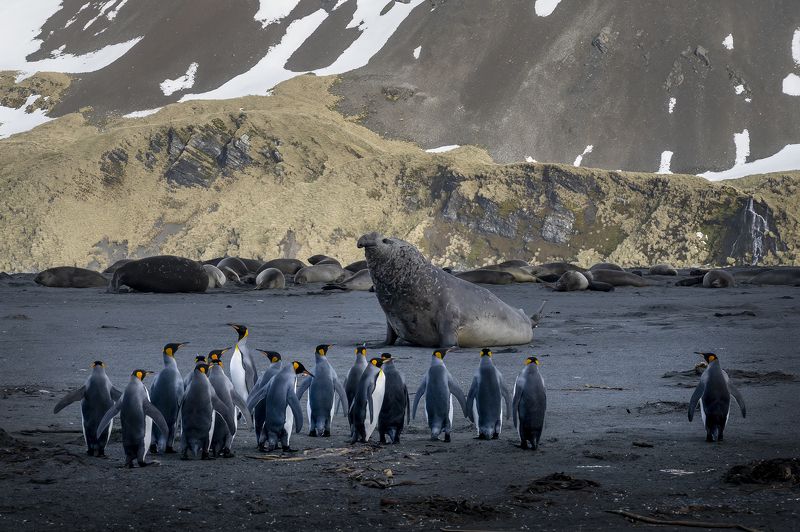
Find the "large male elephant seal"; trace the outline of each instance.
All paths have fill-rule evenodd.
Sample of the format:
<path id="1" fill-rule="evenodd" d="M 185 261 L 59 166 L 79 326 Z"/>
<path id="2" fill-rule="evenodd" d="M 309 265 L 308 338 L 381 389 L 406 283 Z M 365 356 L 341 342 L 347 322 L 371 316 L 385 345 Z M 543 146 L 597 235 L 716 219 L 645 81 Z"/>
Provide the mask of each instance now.
<path id="1" fill-rule="evenodd" d="M 800 286 L 800 268 L 796 267 L 786 267 L 784 268 L 777 268 L 762 272 L 750 278 L 747 282 L 751 284 L 764 285 L 777 285 Z"/>
<path id="2" fill-rule="evenodd" d="M 125 285 L 134 290 L 145 292 L 171 293 L 180 292 L 203 292 L 207 289 L 209 282 L 209 276 L 201 263 L 186 258 L 167 255 L 141 259 L 125 264 L 115 272 L 109 285 L 109 291 L 118 293 L 120 286 Z"/>
<path id="3" fill-rule="evenodd" d="M 41 272 L 34 278 L 34 282 L 47 287 L 68 288 L 77 288 L 104 287 L 108 285 L 108 279 L 101 274 L 92 270 L 74 267 L 63 266 L 48 269 Z"/>
<path id="4" fill-rule="evenodd" d="M 472 347 L 525 344 L 531 342 L 537 317 L 532 320 L 520 309 L 514 309 L 499 299 L 489 290 L 453 276 L 434 266 L 412 244 L 396 238 L 388 238 L 374 232 L 361 236 L 356 245 L 364 249 L 378 300 L 387 318 L 387 344 L 392 344 L 399 338 L 417 345 L 441 347 L 459 346 Z"/>

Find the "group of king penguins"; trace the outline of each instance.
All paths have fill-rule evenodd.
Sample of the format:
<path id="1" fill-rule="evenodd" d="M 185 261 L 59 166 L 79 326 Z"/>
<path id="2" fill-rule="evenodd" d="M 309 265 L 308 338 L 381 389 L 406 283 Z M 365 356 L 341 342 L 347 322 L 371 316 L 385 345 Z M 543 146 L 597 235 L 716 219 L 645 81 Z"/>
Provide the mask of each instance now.
<path id="1" fill-rule="evenodd" d="M 232 348 L 212 350 L 207 357 L 197 355 L 193 371 L 182 377 L 175 360 L 177 350 L 188 343 L 168 343 L 163 350 L 163 367 L 148 390 L 143 381 L 152 371 L 136 369 L 122 392 L 112 385 L 102 361 L 95 361 L 84 385 L 66 395 L 54 408 L 54 413 L 80 399 L 83 431 L 89 456 L 104 456 L 115 416 L 119 415 L 127 467 L 152 465 L 146 459 L 147 453 L 175 453 L 174 444 L 179 420 L 182 458 L 233 457 L 232 446 L 240 418 L 254 427 L 260 451 L 291 450 L 289 443 L 292 432 L 300 433 L 304 424 L 300 400 L 308 391 L 307 412 L 310 437 L 330 437 L 331 421 L 340 406 L 350 425 L 350 443 L 367 442 L 377 427 L 381 443 L 398 443 L 407 420 L 415 419 L 420 400 L 425 397 L 425 411 L 431 439 L 451 442 L 454 396 L 466 418 L 475 425 L 479 439 L 498 439 L 510 411 L 523 448 L 538 449 L 546 410 L 546 392 L 537 357 L 527 357 L 510 393 L 499 370 L 494 366 L 491 349 L 485 348 L 480 351 L 480 362 L 466 396 L 443 362 L 448 350 L 434 349 L 430 365 L 415 395 L 412 407 L 404 378 L 390 352 L 368 360 L 366 347 L 356 347 L 355 360 L 343 384 L 327 358 L 331 345 L 323 344 L 316 347 L 313 373 L 297 360 L 285 365 L 279 352 L 256 349 L 268 358 L 270 365 L 260 376 L 247 342 L 250 333 L 245 325 L 229 324 L 238 334 L 229 365 L 230 376 L 224 372 L 223 355 Z M 732 394 L 745 417 L 745 403 L 713 353 L 700 353 L 708 363 L 688 406 L 690 422 L 699 403 L 709 441 L 722 441 Z"/>

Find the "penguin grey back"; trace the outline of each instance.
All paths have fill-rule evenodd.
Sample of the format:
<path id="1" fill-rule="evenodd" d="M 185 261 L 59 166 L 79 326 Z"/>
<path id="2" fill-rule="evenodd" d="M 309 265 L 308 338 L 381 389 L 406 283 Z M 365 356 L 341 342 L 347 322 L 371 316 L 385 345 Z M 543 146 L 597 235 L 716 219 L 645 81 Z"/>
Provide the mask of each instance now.
<path id="1" fill-rule="evenodd" d="M 400 437 L 405 425 L 406 418 L 410 419 L 410 408 L 409 395 L 403 374 L 398 369 L 394 361 L 389 353 L 382 354 L 383 364 L 381 368 L 385 375 L 385 392 L 378 422 L 378 430 L 381 443 L 386 443 L 387 438 L 392 443 L 400 443 Z"/>
<path id="2" fill-rule="evenodd" d="M 413 409 L 413 416 L 416 417 L 416 411 L 423 394 L 425 398 L 425 407 L 432 440 L 438 439 L 439 434 L 444 432 L 446 442 L 450 442 L 450 434 L 452 426 L 452 404 L 451 395 L 455 396 L 459 403 L 466 418 L 467 415 L 466 408 L 466 400 L 462 391 L 447 369 L 443 361 L 446 351 L 437 349 L 433 353 L 430 366 L 416 394 Z"/>
<path id="3" fill-rule="evenodd" d="M 517 427 L 520 438 L 520 447 L 527 448 L 529 442 L 532 449 L 537 450 L 540 441 L 546 409 L 546 391 L 543 379 L 539 371 L 540 363 L 536 357 L 529 357 L 525 362 L 525 366 L 515 381 L 512 410 L 514 426 Z"/>
<path id="4" fill-rule="evenodd" d="M 265 396 L 265 406 L 266 416 L 258 446 L 262 447 L 267 443 L 267 450 L 271 451 L 275 449 L 279 442 L 286 451 L 289 447 L 289 434 L 285 427 L 288 406 L 291 410 L 295 432 L 299 432 L 302 428 L 303 421 L 300 403 L 295 391 L 297 372 L 303 366 L 296 361 L 289 365 L 284 366 L 266 385 Z"/>
<path id="5" fill-rule="evenodd" d="M 732 384 L 726 372 L 722 369 L 717 355 L 713 353 L 697 353 L 704 357 L 708 365 L 702 376 L 690 400 L 688 416 L 689 422 L 693 420 L 694 413 L 699 403 L 707 434 L 706 441 L 710 442 L 723 441 L 725 429 L 729 415 L 731 394 L 736 399 L 741 409 L 742 417 L 746 417 L 746 409 L 744 401 L 740 393 Z"/>
<path id="6" fill-rule="evenodd" d="M 503 410 L 502 401 L 506 400 L 506 415 L 510 409 L 510 400 L 503 381 L 502 375 L 493 363 L 491 349 L 484 348 L 481 352 L 480 362 L 467 397 L 467 414 L 471 421 L 477 425 L 479 438 L 486 439 L 497 439 L 502 429 Z"/>

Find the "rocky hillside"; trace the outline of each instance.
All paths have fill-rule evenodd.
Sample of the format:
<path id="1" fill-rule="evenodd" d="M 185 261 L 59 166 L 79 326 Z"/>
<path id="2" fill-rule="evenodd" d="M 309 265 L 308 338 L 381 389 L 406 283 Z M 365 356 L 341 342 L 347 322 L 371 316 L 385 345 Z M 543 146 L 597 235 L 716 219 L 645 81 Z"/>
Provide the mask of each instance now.
<path id="1" fill-rule="evenodd" d="M 666 261 L 681 265 L 760 262 L 798 264 L 800 241 L 800 175 L 775 174 L 713 184 L 697 176 L 611 172 L 551 164 L 496 164 L 484 150 L 468 146 L 444 153 L 427 153 L 412 143 L 386 140 L 338 111 L 337 80 L 331 77 L 301 76 L 279 85 L 271 96 L 179 103 L 144 118 L 99 120 L 88 110 L 66 116 L 0 142 L 0 271 L 28 271 L 61 264 L 102 267 L 119 258 L 169 252 L 202 260 L 227 253 L 258 258 L 304 257 L 323 252 L 348 261 L 361 257 L 354 240 L 365 231 L 378 230 L 410 240 L 441 264 L 472 266 L 516 256 L 535 261 L 569 259 L 585 265 L 604 258 L 630 266 Z"/>
<path id="2" fill-rule="evenodd" d="M 428 148 L 450 145 L 482 145 L 497 162 L 535 161 L 634 171 L 689 173 L 735 170 L 733 174 L 709 175 L 711 179 L 800 168 L 800 10 L 796 0 L 383 0 L 61 0 L 7 0 L 0 3 L 0 71 L 7 71 L 0 86 L 0 138 L 49 119 L 91 108 L 97 119 L 153 110 L 178 101 L 264 95 L 277 83 L 306 72 L 343 77 L 337 89 L 342 111 L 384 137 L 406 140 Z M 61 72 L 71 76 L 56 87 L 32 87 L 25 77 L 37 72 Z M 6 92 L 26 93 L 31 101 L 2 97 Z M 767 160 L 757 169 L 746 166 L 756 160 Z"/>

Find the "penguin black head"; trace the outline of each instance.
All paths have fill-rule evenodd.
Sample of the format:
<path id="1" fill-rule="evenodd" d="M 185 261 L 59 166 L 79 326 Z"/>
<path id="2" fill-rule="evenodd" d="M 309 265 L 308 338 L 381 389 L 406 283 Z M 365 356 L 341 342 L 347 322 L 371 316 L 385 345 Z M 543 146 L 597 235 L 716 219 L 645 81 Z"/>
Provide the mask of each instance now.
<path id="1" fill-rule="evenodd" d="M 357 348 L 356 346 L 355 353 L 357 355 L 366 356 L 367 352 L 367 350 L 365 346 L 358 346 Z"/>
<path id="2" fill-rule="evenodd" d="M 492 357 L 493 353 L 492 353 L 491 349 L 487 348 L 483 348 L 480 353 L 480 356 L 483 357 L 485 356 Z"/>
<path id="3" fill-rule="evenodd" d="M 394 359 L 392 359 L 392 354 L 387 352 L 381 354 L 381 358 L 383 362 L 390 362 Z"/>
<path id="4" fill-rule="evenodd" d="M 181 343 L 170 343 L 165 345 L 163 349 L 163 353 L 168 356 L 173 357 L 176 351 L 181 347 L 188 344 L 188 342 L 183 342 Z"/>
<path id="5" fill-rule="evenodd" d="M 140 369 L 137 369 L 132 372 L 132 376 L 134 376 L 140 380 L 141 382 L 147 375 L 154 374 L 152 373 L 154 372 Z"/>
<path id="6" fill-rule="evenodd" d="M 294 371 L 296 375 L 307 375 L 312 377 L 314 376 L 310 371 L 305 368 L 301 362 L 297 361 L 293 361 L 293 363 L 292 363 Z"/>
<path id="7" fill-rule="evenodd" d="M 316 347 L 316 353 L 322 356 L 326 356 L 329 349 L 334 344 L 321 344 Z"/>
<path id="8" fill-rule="evenodd" d="M 235 329 L 239 336 L 237 340 L 241 340 L 249 335 L 248 330 L 249 329 L 245 326 L 231 323 L 228 323 L 228 325 Z"/>
<path id="9" fill-rule="evenodd" d="M 195 358 L 195 362 L 196 364 L 201 362 L 205 363 L 206 361 L 206 356 L 202 355 L 196 355 Z"/>
<path id="10" fill-rule="evenodd" d="M 263 354 L 269 359 L 271 363 L 276 363 L 281 360 L 282 357 L 280 353 L 273 351 L 257 349 L 257 350 Z"/>
<path id="11" fill-rule="evenodd" d="M 209 368 L 209 364 L 201 363 L 196 365 L 195 370 L 199 371 L 205 375 L 207 374 Z"/>
<path id="12" fill-rule="evenodd" d="M 710 364 L 710 363 L 719 359 L 715 353 L 707 352 L 695 352 L 695 354 L 698 354 L 704 357 L 705 361 Z"/>
<path id="13" fill-rule="evenodd" d="M 529 357 L 525 360 L 525 364 L 526 366 L 531 364 L 538 365 L 536 366 L 540 365 L 540 361 L 535 357 Z"/>
<path id="14" fill-rule="evenodd" d="M 209 363 L 213 364 L 215 363 L 222 366 L 222 355 L 230 348 L 219 349 L 213 350 L 209 352 L 208 359 Z M 205 362 L 205 358 L 203 361 Z"/>
<path id="15" fill-rule="evenodd" d="M 447 353 L 447 350 L 438 349 L 433 351 L 433 356 L 435 357 L 443 360 L 443 359 Z"/>
<path id="16" fill-rule="evenodd" d="M 105 368 L 106 367 L 104 363 L 101 361 L 94 361 L 92 365 L 91 366 L 92 368 L 99 367 Z"/>
<path id="17" fill-rule="evenodd" d="M 371 364 L 379 368 L 382 366 L 383 362 L 384 361 L 380 358 L 375 357 L 370 360 L 370 364 Z"/>

